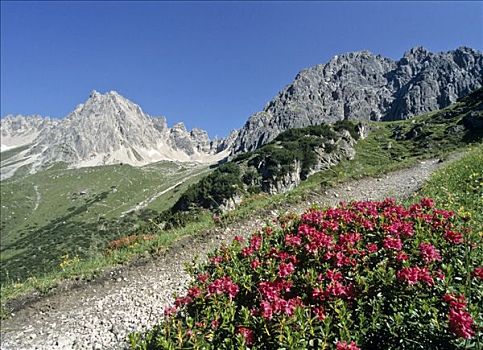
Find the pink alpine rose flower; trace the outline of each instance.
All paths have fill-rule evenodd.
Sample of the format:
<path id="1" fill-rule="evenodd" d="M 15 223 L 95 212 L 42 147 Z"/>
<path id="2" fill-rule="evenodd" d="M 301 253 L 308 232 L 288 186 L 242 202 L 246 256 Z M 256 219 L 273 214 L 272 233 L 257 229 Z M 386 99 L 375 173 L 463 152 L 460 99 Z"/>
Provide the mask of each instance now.
<path id="1" fill-rule="evenodd" d="M 418 268 L 416 267 L 405 267 L 398 271 L 397 273 L 397 277 L 398 279 L 406 282 L 410 285 L 413 285 L 417 283 L 419 279 Z"/>
<path id="2" fill-rule="evenodd" d="M 258 235 L 254 235 L 250 240 L 250 248 L 254 251 L 256 251 L 260 249 L 262 244 L 262 237 Z"/>
<path id="3" fill-rule="evenodd" d="M 251 261 L 250 265 L 252 269 L 256 269 L 261 266 L 261 262 L 257 259 L 253 259 L 255 260 Z"/>
<path id="4" fill-rule="evenodd" d="M 451 308 L 454 308 L 460 310 L 466 308 L 467 302 L 465 296 L 461 294 L 460 295 L 454 294 L 445 294 L 442 299 L 447 303 L 449 304 Z"/>
<path id="5" fill-rule="evenodd" d="M 385 238 L 383 242 L 383 247 L 386 249 L 395 250 L 397 251 L 402 249 L 402 243 L 400 239 L 401 238 L 388 236 L 388 237 Z"/>
<path id="6" fill-rule="evenodd" d="M 432 244 L 428 243 L 421 243 L 419 246 L 420 254 L 423 260 L 426 264 L 430 263 L 434 261 L 441 261 L 441 258 L 440 253 Z"/>
<path id="7" fill-rule="evenodd" d="M 368 243 L 366 246 L 367 251 L 371 254 L 376 252 L 378 251 L 378 247 L 377 244 L 373 243 Z"/>
<path id="8" fill-rule="evenodd" d="M 274 310 L 273 309 L 271 303 L 267 301 L 262 301 L 260 304 L 261 316 L 264 318 L 269 320 L 272 319 Z"/>
<path id="9" fill-rule="evenodd" d="M 301 245 L 301 239 L 299 236 L 288 234 L 286 234 L 285 237 L 285 244 L 288 246 L 297 247 Z"/>
<path id="10" fill-rule="evenodd" d="M 234 238 L 234 241 L 241 243 L 244 242 L 244 238 L 242 236 L 238 235 L 237 234 Z"/>
<path id="11" fill-rule="evenodd" d="M 433 208 L 435 204 L 433 199 L 429 198 L 422 198 L 420 201 L 421 206 L 424 208 Z"/>
<path id="12" fill-rule="evenodd" d="M 174 315 L 177 311 L 177 308 L 175 307 L 168 307 L 164 309 L 164 315 L 167 317 Z"/>
<path id="13" fill-rule="evenodd" d="M 478 279 L 483 280 L 483 266 L 479 266 L 481 267 L 476 267 L 473 272 L 472 275 Z"/>
<path id="14" fill-rule="evenodd" d="M 238 327 L 238 332 L 244 339 L 246 344 L 248 345 L 252 345 L 254 340 L 254 335 L 253 331 L 249 328 L 241 326 Z"/>
<path id="15" fill-rule="evenodd" d="M 213 329 L 217 329 L 219 326 L 219 320 L 217 319 L 213 320 L 211 322 L 211 328 Z"/>
<path id="16" fill-rule="evenodd" d="M 453 308 L 449 312 L 448 319 L 449 317 L 449 327 L 451 331 L 459 337 L 467 339 L 473 337 L 475 333 L 473 327 L 474 321 L 469 313 L 465 311 Z"/>
<path id="17" fill-rule="evenodd" d="M 278 273 L 279 277 L 285 277 L 291 274 L 295 269 L 295 268 L 292 262 L 288 262 L 290 263 L 281 263 L 279 267 L 279 271 Z"/>
<path id="18" fill-rule="evenodd" d="M 400 262 L 403 262 L 408 260 L 409 258 L 408 254 L 404 253 L 406 252 L 399 251 L 396 256 L 396 260 Z"/>
<path id="19" fill-rule="evenodd" d="M 427 268 L 419 268 L 418 273 L 418 279 L 423 282 L 430 286 L 434 284 L 434 281 L 432 276 Z"/>
<path id="20" fill-rule="evenodd" d="M 198 273 L 197 279 L 199 282 L 204 283 L 208 280 L 210 276 L 209 275 L 208 273 L 200 273 L 199 275 Z"/>
<path id="21" fill-rule="evenodd" d="M 214 256 L 216 257 L 212 257 L 209 259 L 211 263 L 215 264 L 213 265 L 219 265 L 222 261 L 223 263 L 223 257 L 221 256 Z"/>
<path id="22" fill-rule="evenodd" d="M 345 342 L 339 342 L 341 341 L 337 342 L 336 347 L 337 350 L 360 350 L 360 349 L 355 342 L 351 341 L 353 342 L 348 343 L 344 341 Z"/>
<path id="23" fill-rule="evenodd" d="M 463 236 L 461 233 L 450 230 L 446 230 L 443 236 L 445 239 L 447 241 L 454 244 L 459 244 L 463 243 Z"/>
<path id="24" fill-rule="evenodd" d="M 220 295 L 225 293 L 228 294 L 229 298 L 232 299 L 237 295 L 239 291 L 239 287 L 227 276 L 217 279 L 211 283 L 208 287 L 209 296 L 214 295 Z"/>
<path id="25" fill-rule="evenodd" d="M 202 295 L 202 292 L 200 288 L 196 286 L 192 286 L 194 287 L 189 288 L 187 293 L 190 297 L 195 298 L 196 298 Z"/>
<path id="26" fill-rule="evenodd" d="M 327 278 L 331 280 L 332 281 L 339 281 L 343 278 L 342 273 L 336 270 L 327 270 L 326 274 Z"/>
<path id="27" fill-rule="evenodd" d="M 314 307 L 312 310 L 319 321 L 323 321 L 326 317 L 325 311 L 323 307 L 319 306 L 320 307 Z"/>

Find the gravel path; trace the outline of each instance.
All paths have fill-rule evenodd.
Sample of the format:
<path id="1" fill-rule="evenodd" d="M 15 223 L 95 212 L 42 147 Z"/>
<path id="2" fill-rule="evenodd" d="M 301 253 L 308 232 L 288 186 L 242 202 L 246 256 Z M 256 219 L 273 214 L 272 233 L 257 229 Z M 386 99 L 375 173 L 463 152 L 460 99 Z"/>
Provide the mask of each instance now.
<path id="1" fill-rule="evenodd" d="M 172 293 L 183 291 L 189 279 L 183 268 L 184 264 L 192 261 L 193 257 L 205 258 L 206 254 L 223 241 L 228 242 L 236 235 L 247 235 L 262 227 L 265 221 L 277 218 L 278 211 L 270 211 L 224 228 L 217 228 L 193 238 L 186 238 L 179 241 L 163 255 L 142 265 L 129 267 L 119 272 L 112 272 L 110 277 L 50 297 L 46 297 L 22 309 L 1 325 L 1 349 L 122 349 L 127 347 L 125 336 L 132 331 L 141 331 L 152 327 L 162 316 L 163 310 L 172 300 Z M 379 200 L 389 197 L 401 198 L 406 197 L 416 191 L 428 177 L 440 164 L 435 160 L 422 162 L 411 168 L 402 170 L 377 178 L 369 178 L 345 183 L 303 203 L 280 209 L 300 213 L 313 204 L 332 206 L 341 201 L 360 200 Z"/>

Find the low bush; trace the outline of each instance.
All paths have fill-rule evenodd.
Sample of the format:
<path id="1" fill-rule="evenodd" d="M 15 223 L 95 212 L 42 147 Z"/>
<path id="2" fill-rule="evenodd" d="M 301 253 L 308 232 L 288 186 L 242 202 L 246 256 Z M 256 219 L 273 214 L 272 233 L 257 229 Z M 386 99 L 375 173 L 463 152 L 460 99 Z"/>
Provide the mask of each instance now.
<path id="1" fill-rule="evenodd" d="M 107 245 L 107 252 L 109 253 L 116 250 L 129 247 L 135 244 L 143 241 L 147 241 L 154 240 L 156 236 L 155 236 L 151 234 L 132 234 L 134 235 L 130 235 L 119 238 L 108 242 Z"/>
<path id="2" fill-rule="evenodd" d="M 189 211 L 194 207 L 198 207 L 208 209 L 216 209 L 223 204 L 225 200 L 230 198 L 240 192 L 243 187 L 240 177 L 241 177 L 239 166 L 234 163 L 226 163 L 221 165 L 209 175 L 197 183 L 190 186 L 186 191 L 174 205 L 170 212 L 175 213 L 181 211 Z"/>
<path id="3" fill-rule="evenodd" d="M 242 348 L 265 349 L 449 349 L 461 347 L 476 347 L 481 331 L 482 280 L 483 274 L 481 245 L 476 243 L 474 235 L 465 228 L 465 221 L 452 212 L 435 208 L 432 199 L 424 198 L 421 202 L 405 207 L 390 199 L 380 202 L 356 202 L 325 210 L 311 209 L 299 217 L 285 216 L 278 223 L 252 235 L 245 244 L 243 237 L 236 237 L 231 245 L 222 247 L 210 255 L 208 262 L 189 268 L 193 278 L 186 295 L 176 298 L 174 306 L 167 308 L 163 322 L 145 335 L 133 334 L 130 338 L 134 349 L 225 349 Z"/>
<path id="4" fill-rule="evenodd" d="M 340 120 L 335 123 L 334 124 L 334 130 L 339 131 L 345 130 L 349 131 L 350 134 L 353 139 L 358 140 L 360 139 L 359 129 L 361 125 L 362 124 L 358 123 L 346 119 L 344 120 Z"/>

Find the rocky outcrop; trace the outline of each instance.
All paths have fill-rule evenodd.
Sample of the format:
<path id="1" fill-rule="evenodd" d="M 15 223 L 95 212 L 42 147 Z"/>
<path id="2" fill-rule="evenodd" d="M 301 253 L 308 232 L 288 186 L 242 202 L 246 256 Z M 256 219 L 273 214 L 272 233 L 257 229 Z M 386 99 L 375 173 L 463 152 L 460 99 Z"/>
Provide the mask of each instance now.
<path id="1" fill-rule="evenodd" d="M 290 171 L 286 173 L 279 176 L 272 176 L 266 177 L 262 180 L 261 187 L 262 191 L 272 195 L 274 194 L 278 194 L 287 192 L 295 188 L 299 185 L 302 180 L 301 174 L 302 170 L 301 162 L 299 160 L 295 160 L 290 166 Z M 265 172 L 263 168 L 261 169 L 261 172 Z"/>
<path id="2" fill-rule="evenodd" d="M 304 180 L 312 174 L 319 171 L 328 169 L 336 165 L 341 161 L 345 159 L 350 160 L 354 158 L 356 153 L 355 148 L 357 140 L 353 138 L 348 130 L 341 130 L 328 137 L 317 147 L 310 151 L 313 153 L 313 162 L 309 165 L 303 164 L 303 159 L 307 159 L 307 155 L 303 155 L 304 158 L 296 158 L 289 164 L 278 164 L 275 169 L 269 152 L 267 157 L 256 158 L 256 155 L 253 159 L 257 159 L 257 162 L 248 161 L 249 168 L 245 170 L 245 174 L 250 174 L 250 176 L 244 176 L 246 186 L 251 187 L 257 186 L 262 191 L 271 194 L 278 194 L 287 192 L 295 188 Z M 362 123 L 357 126 L 357 139 L 364 138 L 367 134 L 366 127 Z"/>
<path id="3" fill-rule="evenodd" d="M 341 134 L 340 138 L 336 140 L 331 140 L 328 144 L 329 146 L 318 148 L 315 151 L 317 160 L 315 166 L 311 170 L 308 175 L 319 171 L 328 169 L 336 165 L 341 161 L 345 159 L 352 160 L 355 156 L 356 152 L 354 147 L 357 141 L 351 137 L 350 133 L 344 130 Z M 330 147 L 330 150 L 327 148 Z"/>
<path id="4" fill-rule="evenodd" d="M 242 196 L 241 194 L 237 194 L 233 196 L 227 199 L 226 199 L 220 204 L 219 209 L 222 213 L 225 213 L 233 210 L 237 208 L 238 206 L 242 201 Z"/>
<path id="5" fill-rule="evenodd" d="M 318 65 L 302 71 L 296 76 L 295 80 L 270 101 L 262 111 L 252 115 L 240 131 L 233 148 L 232 154 L 253 150 L 271 141 L 279 134 L 287 129 L 298 128 L 345 119 L 382 120 L 394 120 L 405 119 L 418 114 L 446 107 L 458 99 L 483 86 L 483 54 L 479 51 L 463 47 L 450 52 L 432 53 L 421 47 L 410 49 L 398 62 L 364 51 L 336 56 L 326 64 Z"/>
<path id="6" fill-rule="evenodd" d="M 221 139 L 214 139 L 211 144 L 211 148 L 216 150 L 216 152 L 222 152 L 222 151 L 231 149 L 233 145 L 239 134 L 239 129 L 234 129 L 236 130 L 232 130 L 228 136 L 228 137 Z"/>

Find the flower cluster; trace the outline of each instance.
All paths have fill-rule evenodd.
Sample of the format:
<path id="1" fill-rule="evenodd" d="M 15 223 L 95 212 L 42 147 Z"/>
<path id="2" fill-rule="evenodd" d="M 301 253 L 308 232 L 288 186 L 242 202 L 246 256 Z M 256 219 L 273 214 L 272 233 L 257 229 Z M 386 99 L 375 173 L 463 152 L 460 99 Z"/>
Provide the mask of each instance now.
<path id="1" fill-rule="evenodd" d="M 219 295 L 225 293 L 229 296 L 230 299 L 232 299 L 236 296 L 239 291 L 239 287 L 229 278 L 231 277 L 224 276 L 226 277 L 219 278 L 215 280 L 210 284 L 208 286 L 208 296 L 215 295 Z"/>
<path id="2" fill-rule="evenodd" d="M 404 267 L 399 271 L 397 273 L 397 277 L 401 280 L 406 282 L 410 285 L 413 285 L 419 282 L 423 282 L 430 286 L 434 284 L 434 281 L 432 276 L 427 268 L 415 267 Z"/>
<path id="3" fill-rule="evenodd" d="M 360 349 L 356 344 L 356 343 L 352 341 L 352 342 L 349 343 L 345 342 L 338 342 L 336 345 L 336 350 L 360 350 Z"/>
<path id="4" fill-rule="evenodd" d="M 465 296 L 463 295 L 445 294 L 442 299 L 449 304 L 449 314 L 448 312 L 449 326 L 451 331 L 458 336 L 464 338 L 470 338 L 474 336 L 474 331 L 473 329 L 474 321 L 470 314 L 466 310 L 467 302 Z"/>
<path id="5" fill-rule="evenodd" d="M 459 338 L 473 339 L 479 326 L 473 317 L 475 305 L 481 304 L 481 293 L 467 293 L 466 277 L 471 276 L 472 288 L 482 289 L 483 267 L 471 265 L 479 257 L 471 258 L 467 254 L 478 251 L 470 239 L 470 234 L 459 227 L 459 219 L 454 213 L 436 208 L 433 199 L 426 198 L 406 208 L 393 200 L 341 203 L 339 207 L 323 210 L 311 209 L 299 217 L 293 216 L 281 218 L 279 227 L 269 226 L 246 239 L 238 235 L 230 246 L 221 248 L 212 254 L 206 263 L 193 268 L 194 279 L 185 296 L 176 298 L 174 307 L 166 309 L 166 319 L 159 327 L 154 348 L 247 348 L 326 348 L 351 350 L 378 348 L 411 348 L 415 342 L 426 348 L 455 348 Z"/>

